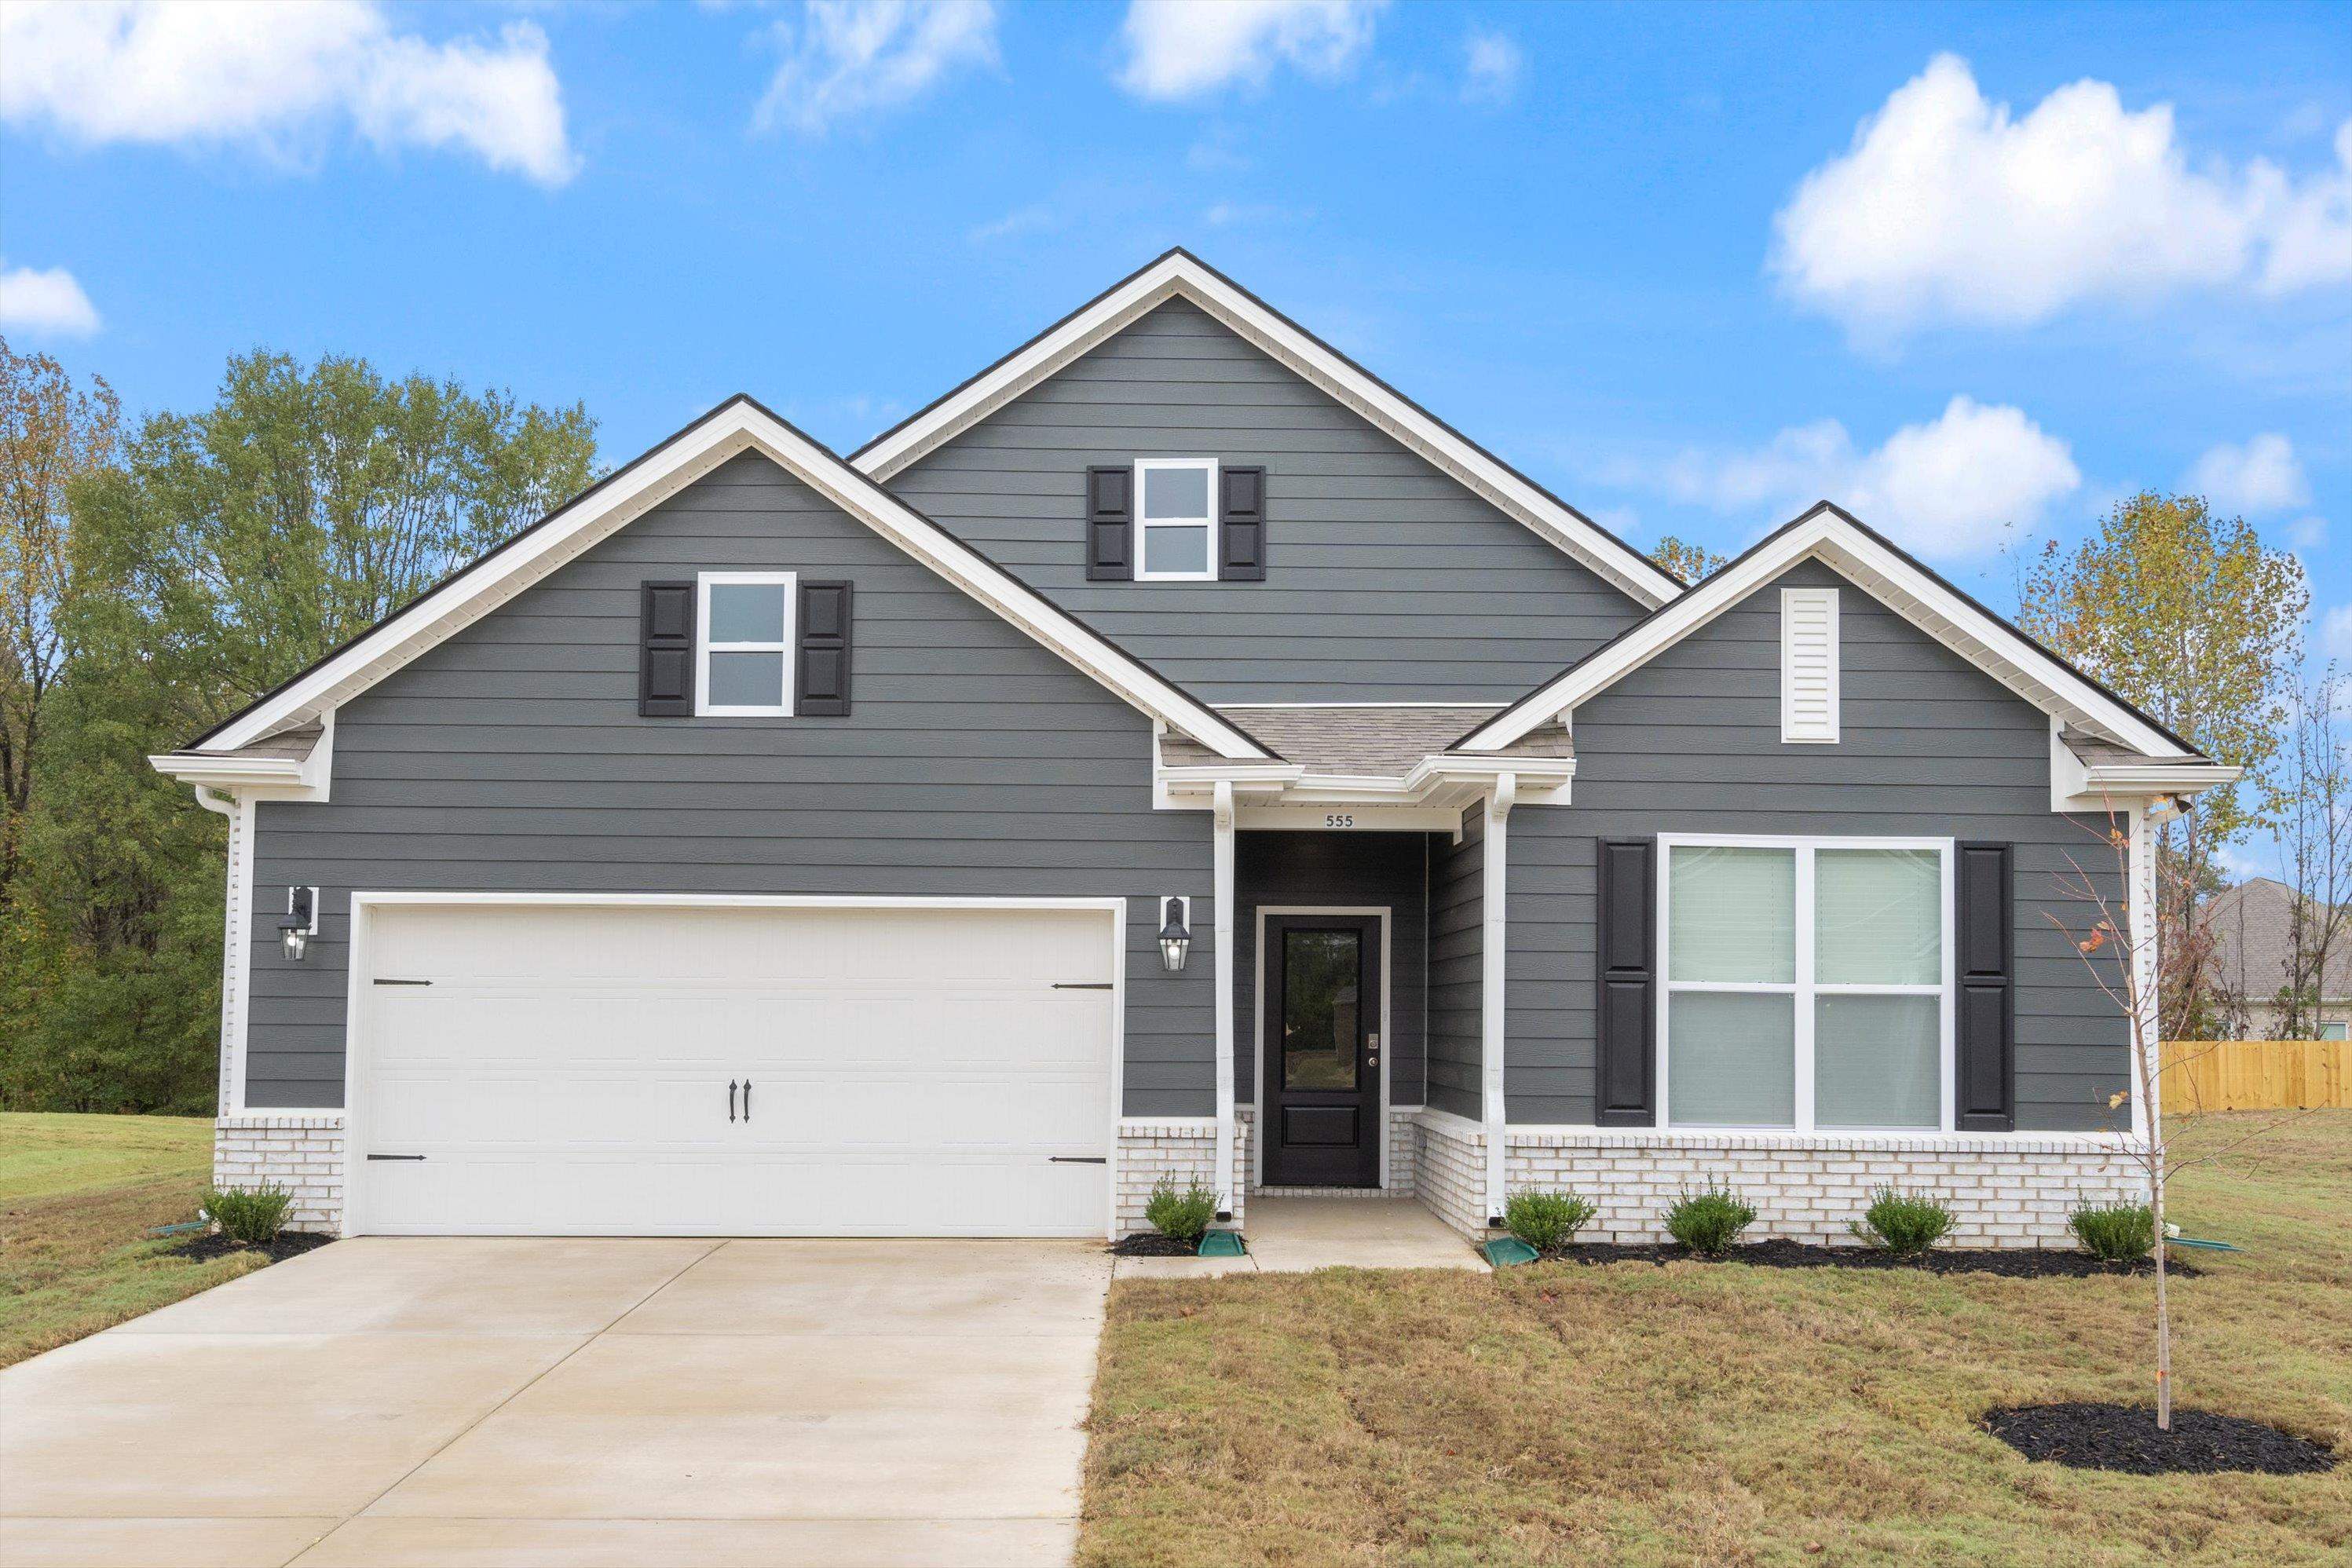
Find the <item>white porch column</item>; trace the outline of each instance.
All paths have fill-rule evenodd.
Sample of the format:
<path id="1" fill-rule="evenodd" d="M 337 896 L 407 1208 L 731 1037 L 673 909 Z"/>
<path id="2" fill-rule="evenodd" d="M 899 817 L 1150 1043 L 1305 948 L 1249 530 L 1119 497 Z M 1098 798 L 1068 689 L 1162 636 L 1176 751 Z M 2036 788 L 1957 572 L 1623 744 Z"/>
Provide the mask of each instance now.
<path id="1" fill-rule="evenodd" d="M 1229 1218 L 1234 1207 L 1231 1185 L 1234 1179 L 1235 1136 L 1234 1051 L 1233 1009 L 1237 956 L 1234 951 L 1235 810 L 1232 782 L 1221 780 L 1215 784 L 1213 811 L 1213 994 L 1216 1125 L 1214 1188 L 1220 1193 L 1220 1218 Z"/>
<path id="2" fill-rule="evenodd" d="M 2149 1082 L 2158 1104 L 2152 1106 L 2141 1093 L 2139 1064 L 2135 1063 L 2130 1085 L 2133 1133 L 2142 1138 L 2147 1136 L 2160 1103 L 2161 1045 L 2159 999 L 2160 969 L 2158 946 L 2161 924 L 2158 913 L 2157 831 L 2158 801 L 2153 800 L 2130 806 L 2126 910 L 2127 936 L 2140 1010 L 2137 1038 L 2151 1059 L 2147 1065 Z"/>
<path id="3" fill-rule="evenodd" d="M 1483 845 L 1482 932 L 1482 1112 L 1486 1137 L 1485 1209 L 1490 1222 L 1498 1222 L 1505 1206 L 1507 1157 L 1506 1030 L 1507 820 L 1516 800 L 1516 773 L 1501 772 L 1486 800 Z"/>
<path id="4" fill-rule="evenodd" d="M 218 1115 L 240 1115 L 245 1109 L 246 979 L 250 958 L 249 935 L 255 844 L 253 800 L 242 795 L 225 796 L 201 784 L 193 790 L 198 805 L 225 818 L 227 825 L 225 880 L 225 938 L 219 1058 Z"/>

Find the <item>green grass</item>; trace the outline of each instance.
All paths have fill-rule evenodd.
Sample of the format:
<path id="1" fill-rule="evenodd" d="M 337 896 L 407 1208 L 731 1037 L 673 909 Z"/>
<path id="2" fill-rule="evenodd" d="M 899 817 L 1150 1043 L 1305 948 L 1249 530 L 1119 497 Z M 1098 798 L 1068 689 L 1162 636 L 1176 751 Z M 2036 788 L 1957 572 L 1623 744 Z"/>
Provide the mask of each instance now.
<path id="1" fill-rule="evenodd" d="M 213 1127 L 209 1119 L 0 1113 L 0 1366 L 13 1363 L 195 1293 L 263 1265 L 259 1255 L 239 1254 L 200 1262 L 168 1255 L 172 1240 L 145 1239 L 148 1228 L 194 1218 L 209 1179 Z"/>
<path id="2" fill-rule="evenodd" d="M 2326 1476 L 2135 1478 L 2030 1464 L 1977 1427 L 1992 1405 L 2063 1398 L 2146 1400 L 2151 1394 L 2151 1282 L 1624 1263 L 1598 1267 L 1543 1263 L 1488 1276 L 1384 1270 L 1120 1283 L 1113 1291 L 1091 1425 L 1080 1562 L 1095 1568 L 1320 1568 L 1324 1565 L 1752 1564 L 1998 1564 L 2311 1563 L 2352 1562 L 2352 1460 Z M 2352 1112 L 2307 1116 L 2173 1185 L 2174 1213 L 2189 1234 L 2239 1242 L 2244 1254 L 2191 1254 L 2203 1277 L 2174 1281 L 2179 1401 L 2263 1419 L 2352 1450 Z M 2182 1147 L 2212 1150 L 2272 1117 L 2209 1115 L 2176 1129 Z"/>

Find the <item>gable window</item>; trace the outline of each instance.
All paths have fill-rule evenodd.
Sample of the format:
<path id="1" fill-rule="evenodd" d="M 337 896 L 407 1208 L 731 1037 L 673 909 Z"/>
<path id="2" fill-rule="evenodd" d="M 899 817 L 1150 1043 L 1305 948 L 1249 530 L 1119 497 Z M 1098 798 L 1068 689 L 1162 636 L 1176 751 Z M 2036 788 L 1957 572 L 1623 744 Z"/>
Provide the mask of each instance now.
<path id="1" fill-rule="evenodd" d="M 1213 580 L 1216 579 L 1217 462 L 1213 459 L 1145 459 L 1136 462 L 1135 578 L 1139 580 Z"/>
<path id="2" fill-rule="evenodd" d="M 1659 1048 L 1668 1126 L 1813 1130 L 1949 1130 L 1951 1123 L 1951 844 L 1941 840 L 1715 838 L 1664 836 L 1659 922 L 1665 954 Z"/>
<path id="3" fill-rule="evenodd" d="M 696 649 L 696 714 L 715 716 L 790 716 L 796 574 L 788 572 L 705 572 L 698 577 L 698 632 Z"/>

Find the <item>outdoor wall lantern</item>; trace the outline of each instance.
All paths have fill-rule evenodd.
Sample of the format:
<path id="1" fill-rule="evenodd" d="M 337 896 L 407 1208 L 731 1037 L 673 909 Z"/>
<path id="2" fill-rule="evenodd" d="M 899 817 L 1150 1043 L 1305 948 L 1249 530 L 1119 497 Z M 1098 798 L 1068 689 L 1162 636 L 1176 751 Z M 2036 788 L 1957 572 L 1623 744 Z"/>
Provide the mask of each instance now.
<path id="1" fill-rule="evenodd" d="M 1188 900 L 1181 896 L 1168 896 L 1164 902 L 1164 924 L 1158 936 L 1165 969 L 1169 972 L 1181 972 L 1186 965 L 1192 935 L 1186 924 Z"/>
<path id="2" fill-rule="evenodd" d="M 288 889 L 288 913 L 278 923 L 284 954 L 289 960 L 298 962 L 304 960 L 310 939 L 318 933 L 318 887 L 294 886 Z"/>

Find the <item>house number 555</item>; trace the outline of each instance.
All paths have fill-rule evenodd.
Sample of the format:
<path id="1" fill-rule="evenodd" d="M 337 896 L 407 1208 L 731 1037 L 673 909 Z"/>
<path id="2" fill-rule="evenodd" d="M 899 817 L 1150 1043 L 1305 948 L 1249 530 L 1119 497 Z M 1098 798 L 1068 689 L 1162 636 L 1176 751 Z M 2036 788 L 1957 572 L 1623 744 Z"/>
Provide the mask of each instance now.
<path id="1" fill-rule="evenodd" d="M 1355 824 L 1355 819 L 1352 813 L 1332 813 L 1327 814 L 1325 825 L 1328 829 L 1337 829 L 1352 828 Z"/>

